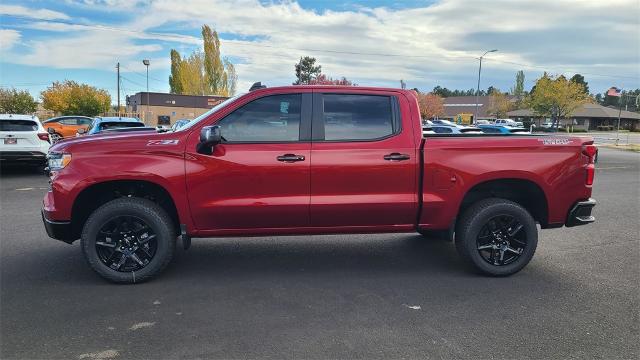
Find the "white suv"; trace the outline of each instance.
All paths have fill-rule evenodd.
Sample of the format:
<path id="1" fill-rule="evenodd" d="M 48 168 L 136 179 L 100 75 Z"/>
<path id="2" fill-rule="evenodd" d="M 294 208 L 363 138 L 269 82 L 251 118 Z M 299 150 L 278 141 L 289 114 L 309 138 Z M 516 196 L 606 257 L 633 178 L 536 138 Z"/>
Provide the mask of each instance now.
<path id="1" fill-rule="evenodd" d="M 44 165 L 46 161 L 46 156 L 50 146 L 49 135 L 36 116 L 9 114 L 0 114 L 0 163 L 6 163 L 10 162 L 33 165 Z"/>
<path id="2" fill-rule="evenodd" d="M 507 119 L 496 119 L 494 123 L 496 125 L 506 126 L 515 127 L 523 127 L 523 123 L 521 122 L 517 122 L 511 119 Z"/>

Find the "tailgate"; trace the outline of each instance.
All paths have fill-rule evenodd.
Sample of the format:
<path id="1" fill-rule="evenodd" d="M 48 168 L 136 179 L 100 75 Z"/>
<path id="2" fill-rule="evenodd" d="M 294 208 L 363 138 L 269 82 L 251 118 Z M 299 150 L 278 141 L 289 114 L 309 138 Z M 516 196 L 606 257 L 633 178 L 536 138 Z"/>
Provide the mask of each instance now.
<path id="1" fill-rule="evenodd" d="M 3 148 L 10 149 L 11 146 L 21 147 L 38 146 L 41 140 L 37 136 L 39 127 L 37 122 L 30 120 L 6 119 L 0 119 L 0 144 Z"/>

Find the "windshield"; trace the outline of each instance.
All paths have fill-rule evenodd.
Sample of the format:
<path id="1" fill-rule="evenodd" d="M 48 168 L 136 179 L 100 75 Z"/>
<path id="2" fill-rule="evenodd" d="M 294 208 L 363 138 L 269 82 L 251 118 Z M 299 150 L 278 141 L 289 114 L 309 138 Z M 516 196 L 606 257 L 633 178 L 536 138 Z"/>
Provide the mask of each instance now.
<path id="1" fill-rule="evenodd" d="M 208 117 L 212 114 L 224 108 L 245 94 L 243 93 L 234 96 L 226 100 L 215 106 L 208 111 L 197 117 L 193 120 L 189 122 L 175 131 L 182 131 L 190 128 L 197 124 L 204 119 Z"/>

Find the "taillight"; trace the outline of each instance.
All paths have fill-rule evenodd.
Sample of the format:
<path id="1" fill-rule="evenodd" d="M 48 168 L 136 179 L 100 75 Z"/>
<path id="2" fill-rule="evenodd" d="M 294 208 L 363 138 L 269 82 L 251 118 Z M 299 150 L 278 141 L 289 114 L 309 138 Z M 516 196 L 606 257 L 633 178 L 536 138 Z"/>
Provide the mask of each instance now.
<path id="1" fill-rule="evenodd" d="M 592 162 L 591 164 L 588 164 L 586 170 L 587 170 L 586 177 L 586 185 L 593 185 L 595 173 L 595 166 Z"/>
<path id="2" fill-rule="evenodd" d="M 38 138 L 44 141 L 49 141 L 49 134 L 47 133 L 38 133 Z"/>
<path id="3" fill-rule="evenodd" d="M 589 163 L 594 163 L 594 160 L 596 155 L 598 151 L 597 147 L 594 145 L 584 145 L 582 153 L 589 157 Z"/>

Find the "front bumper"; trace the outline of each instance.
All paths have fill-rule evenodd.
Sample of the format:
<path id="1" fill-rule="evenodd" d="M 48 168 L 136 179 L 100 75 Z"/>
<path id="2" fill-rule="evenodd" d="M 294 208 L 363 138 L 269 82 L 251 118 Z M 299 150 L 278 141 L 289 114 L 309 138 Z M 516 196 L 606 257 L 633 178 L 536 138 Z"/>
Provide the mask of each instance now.
<path id="1" fill-rule="evenodd" d="M 0 151 L 0 162 L 28 162 L 45 163 L 46 159 L 46 154 L 39 151 Z"/>
<path id="2" fill-rule="evenodd" d="M 54 239 L 59 240 L 71 244 L 75 240 L 76 240 L 73 234 L 71 222 L 57 221 L 53 221 L 46 218 L 45 213 L 43 208 L 41 214 L 44 225 L 46 231 L 48 236 Z"/>
<path id="3" fill-rule="evenodd" d="M 591 223 L 595 221 L 595 217 L 591 215 L 592 210 L 596 203 L 595 199 L 591 198 L 585 201 L 580 201 L 575 204 L 569 212 L 565 226 L 570 227 L 581 225 L 585 225 Z"/>

